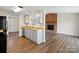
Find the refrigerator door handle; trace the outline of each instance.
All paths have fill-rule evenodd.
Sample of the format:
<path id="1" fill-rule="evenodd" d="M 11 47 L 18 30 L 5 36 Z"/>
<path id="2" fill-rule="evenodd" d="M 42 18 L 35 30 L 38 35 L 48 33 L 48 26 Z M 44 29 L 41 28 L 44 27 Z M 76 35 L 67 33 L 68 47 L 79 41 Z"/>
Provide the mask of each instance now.
<path id="1" fill-rule="evenodd" d="M 6 33 L 8 29 L 8 23 L 6 19 Z"/>

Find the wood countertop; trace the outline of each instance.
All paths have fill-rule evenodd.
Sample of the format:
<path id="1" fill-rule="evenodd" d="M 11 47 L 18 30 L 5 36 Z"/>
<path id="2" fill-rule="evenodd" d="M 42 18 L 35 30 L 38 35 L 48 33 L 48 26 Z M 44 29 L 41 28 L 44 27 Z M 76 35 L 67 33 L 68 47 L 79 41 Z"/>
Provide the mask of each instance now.
<path id="1" fill-rule="evenodd" d="M 42 30 L 44 28 L 41 26 L 21 26 L 22 29 L 34 30 L 38 31 L 36 30 Z"/>

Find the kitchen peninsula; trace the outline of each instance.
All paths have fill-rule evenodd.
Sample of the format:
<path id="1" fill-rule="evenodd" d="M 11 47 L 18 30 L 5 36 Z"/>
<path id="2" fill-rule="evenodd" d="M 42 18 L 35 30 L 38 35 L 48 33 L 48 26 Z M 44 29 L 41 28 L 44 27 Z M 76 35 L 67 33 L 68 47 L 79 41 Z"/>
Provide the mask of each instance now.
<path id="1" fill-rule="evenodd" d="M 24 36 L 37 44 L 40 44 L 41 43 L 43 39 L 43 34 L 42 36 L 43 32 L 43 28 L 38 26 L 39 27 L 35 26 L 24 26 L 20 27 L 22 28 L 23 37 Z"/>

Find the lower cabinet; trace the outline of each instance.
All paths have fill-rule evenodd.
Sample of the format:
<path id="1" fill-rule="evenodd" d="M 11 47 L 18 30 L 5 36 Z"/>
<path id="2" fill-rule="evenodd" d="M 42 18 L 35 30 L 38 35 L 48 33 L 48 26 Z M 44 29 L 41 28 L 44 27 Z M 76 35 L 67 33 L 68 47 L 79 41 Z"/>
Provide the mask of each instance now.
<path id="1" fill-rule="evenodd" d="M 31 30 L 27 30 L 23 31 L 25 32 L 25 37 L 30 38 L 31 36 Z"/>
<path id="2" fill-rule="evenodd" d="M 34 30 L 25 30 L 25 37 L 29 38 L 29 39 L 37 44 L 38 44 L 42 43 L 43 39 L 42 41 L 42 30 L 36 30 L 38 31 Z"/>
<path id="3" fill-rule="evenodd" d="M 28 35 L 27 36 L 27 32 L 28 31 L 24 30 L 25 34 L 23 35 L 27 37 Z"/>
<path id="4" fill-rule="evenodd" d="M 32 34 L 31 37 L 32 35 L 31 39 L 33 40 L 33 42 L 37 43 L 37 31 L 32 30 Z"/>

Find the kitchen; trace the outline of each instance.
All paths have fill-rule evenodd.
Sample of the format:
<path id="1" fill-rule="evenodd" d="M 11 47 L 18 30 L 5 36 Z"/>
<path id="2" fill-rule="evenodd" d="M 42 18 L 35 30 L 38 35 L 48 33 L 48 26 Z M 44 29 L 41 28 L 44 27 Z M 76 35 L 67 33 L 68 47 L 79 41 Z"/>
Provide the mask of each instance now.
<path id="1" fill-rule="evenodd" d="M 19 22 L 20 22 L 20 26 L 19 27 L 20 27 L 19 34 L 20 36 L 24 36 L 30 39 L 28 39 L 36 43 L 36 44 L 39 44 L 45 41 L 44 36 L 45 34 L 44 34 L 44 13 L 43 10 L 30 10 L 28 13 L 20 15 L 20 21 Z M 24 20 L 23 19 L 24 19 Z M 22 22 L 23 21 L 23 22 Z"/>
<path id="2" fill-rule="evenodd" d="M 45 6 L 41 7 L 40 5 L 40 7 L 36 6 L 22 6 L 24 7 L 20 6 L 5 6 L 3 7 L 4 6 L 0 7 L 0 16 L 6 21 L 7 19 L 7 22 L 5 22 L 6 26 L 2 26 L 4 25 L 3 19 L 0 24 L 2 24 L 3 21 L 3 25 L 0 26 L 1 27 L 2 27 L 0 31 L 2 33 L 0 38 L 3 38 L 2 40 L 4 41 L 5 52 L 10 53 L 21 53 L 19 52 L 24 53 L 22 52 L 26 53 L 29 52 L 30 54 L 30 52 L 34 53 L 39 52 L 37 53 L 42 52 L 46 52 L 44 53 L 51 52 L 58 52 L 56 53 L 61 52 L 79 52 L 79 46 L 78 44 L 79 40 L 78 36 L 79 38 L 79 25 L 78 27 L 79 23 L 78 23 L 79 21 L 79 12 L 78 11 L 79 7 L 72 7 L 72 9 L 75 9 L 75 12 L 70 12 L 71 8 L 69 7 L 52 7 L 54 6 L 49 7 Z M 3 49 L 0 50 L 3 50 L 4 49 L 2 45 L 3 45 L 2 41 L 0 41 L 2 43 L 0 44 Z M 64 50 L 64 48 L 66 45 L 67 47 Z M 64 11 L 63 9 L 67 10 L 69 11 Z M 65 44 L 63 48 L 63 46 L 64 42 Z M 67 49 L 68 47 L 69 49 L 69 50 Z M 58 11 L 61 10 L 63 11 Z M 74 13 L 77 12 L 78 12 L 78 13 Z M 4 39 L 5 37 L 5 40 L 3 40 Z M 74 43 L 71 42 L 73 41 Z M 73 48 L 76 47 L 75 49 Z M 4 16 L 6 17 L 3 17 Z M 4 36 L 1 36 L 2 35 Z M 66 41 L 67 40 L 69 41 Z"/>
<path id="3" fill-rule="evenodd" d="M 45 42 L 45 28 L 44 27 L 45 23 L 44 14 L 44 10 L 29 9 L 26 9 L 21 12 L 22 11 L 18 12 L 15 10 L 18 8 L 22 7 L 21 8 L 23 7 L 19 6 L 21 7 L 17 6 L 16 9 L 15 6 L 11 6 L 8 8 L 7 9 L 8 6 L 3 6 L 5 7 L 1 6 L 0 8 L 0 12 L 1 16 L 5 16 L 6 17 L 5 21 L 7 22 L 5 24 L 6 28 L 5 26 L 6 31 L 5 36 L 7 36 L 3 38 L 5 38 L 4 45 L 5 48 L 4 47 L 3 49 L 3 45 L 2 41 L 0 41 L 2 45 L 2 49 L 0 50 L 3 50 L 4 49 L 3 53 L 6 52 L 8 52 L 9 48 L 10 50 L 9 46 L 11 46 L 12 48 L 11 44 L 12 46 L 12 43 L 9 44 L 8 42 L 15 39 L 14 37 L 23 37 L 23 35 L 26 41 L 28 37 L 29 42 L 30 41 L 34 43 L 33 44 L 39 45 L 40 44 L 44 42 Z M 4 32 L 2 28 L 1 27 L 0 33 L 3 33 Z M 15 35 L 16 31 L 18 33 L 17 36 Z M 14 9 L 12 9 L 13 7 Z M 2 23 L 2 21 L 0 22 Z M 0 25 L 2 26 L 4 25 Z M 0 38 L 2 38 L 1 36 Z"/>

